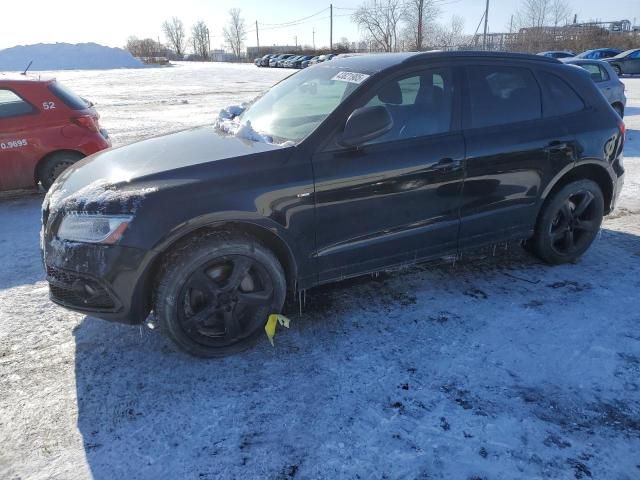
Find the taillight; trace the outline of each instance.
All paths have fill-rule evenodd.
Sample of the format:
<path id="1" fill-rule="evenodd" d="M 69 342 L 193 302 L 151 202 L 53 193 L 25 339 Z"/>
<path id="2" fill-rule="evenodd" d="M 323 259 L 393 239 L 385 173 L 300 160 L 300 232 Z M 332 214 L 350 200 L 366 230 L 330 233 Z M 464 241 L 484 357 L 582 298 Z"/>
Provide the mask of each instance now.
<path id="1" fill-rule="evenodd" d="M 622 138 L 625 139 L 626 131 L 626 126 L 625 124 L 621 119 L 618 124 L 618 127 Z"/>
<path id="2" fill-rule="evenodd" d="M 72 117 L 71 121 L 75 124 L 79 126 L 87 129 L 93 132 L 98 132 L 99 130 L 97 119 L 92 116 L 88 115 L 84 115 L 82 116 Z"/>

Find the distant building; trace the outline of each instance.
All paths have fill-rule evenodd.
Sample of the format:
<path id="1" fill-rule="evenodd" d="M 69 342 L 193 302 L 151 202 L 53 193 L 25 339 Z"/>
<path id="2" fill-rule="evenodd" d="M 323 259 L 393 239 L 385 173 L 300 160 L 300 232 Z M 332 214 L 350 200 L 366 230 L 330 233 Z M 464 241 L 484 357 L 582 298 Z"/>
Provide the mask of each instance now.
<path id="1" fill-rule="evenodd" d="M 222 49 L 215 49 L 210 52 L 210 60 L 217 62 L 231 62 L 236 60 L 234 54 L 228 53 Z"/>
<path id="2" fill-rule="evenodd" d="M 246 48 L 246 53 L 247 57 L 251 59 L 262 56 L 269 53 L 294 53 L 302 50 L 302 46 L 282 45 L 275 45 L 271 46 L 262 46 L 258 48 L 254 46 Z"/>

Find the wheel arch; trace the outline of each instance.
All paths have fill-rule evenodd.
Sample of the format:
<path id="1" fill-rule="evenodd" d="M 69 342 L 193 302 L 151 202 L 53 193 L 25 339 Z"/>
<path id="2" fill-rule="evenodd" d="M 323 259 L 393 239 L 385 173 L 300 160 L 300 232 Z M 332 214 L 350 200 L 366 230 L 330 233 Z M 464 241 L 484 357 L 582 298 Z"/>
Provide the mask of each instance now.
<path id="1" fill-rule="evenodd" d="M 557 191 L 573 181 L 584 179 L 590 179 L 598 184 L 603 194 L 605 215 L 611 212 L 611 205 L 613 198 L 614 185 L 610 175 L 605 167 L 601 165 L 601 162 L 591 162 L 580 164 L 560 173 L 547 187 L 542 195 L 543 205 Z M 544 208 L 540 208 L 538 215 L 539 217 Z"/>
<path id="2" fill-rule="evenodd" d="M 167 255 L 182 244 L 196 237 L 218 231 L 243 233 L 251 236 L 273 252 L 285 271 L 287 289 L 295 291 L 297 282 L 297 263 L 294 255 L 288 243 L 273 229 L 252 222 L 240 220 L 223 220 L 201 225 L 176 232 L 154 249 L 157 253 L 150 261 L 141 282 L 138 283 L 134 297 L 144 299 L 144 311 L 150 311 L 152 305 L 153 285 L 157 279 L 157 275 Z"/>
<path id="3" fill-rule="evenodd" d="M 52 157 L 58 154 L 65 153 L 76 155 L 80 157 L 79 159 L 83 159 L 86 155 L 79 150 L 69 149 L 58 149 L 49 152 L 40 158 L 37 163 L 34 170 L 34 183 L 37 185 L 40 180 L 41 170 L 45 163 Z"/>

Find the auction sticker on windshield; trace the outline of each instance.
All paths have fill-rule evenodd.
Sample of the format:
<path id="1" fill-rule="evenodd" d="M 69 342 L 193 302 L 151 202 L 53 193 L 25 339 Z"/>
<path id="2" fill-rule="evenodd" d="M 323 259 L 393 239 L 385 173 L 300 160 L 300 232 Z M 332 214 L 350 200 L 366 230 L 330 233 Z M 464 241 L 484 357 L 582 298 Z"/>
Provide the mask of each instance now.
<path id="1" fill-rule="evenodd" d="M 361 73 L 353 72 L 341 71 L 334 76 L 331 80 L 343 81 L 351 83 L 360 84 L 368 78 L 369 78 L 369 75 Z"/>

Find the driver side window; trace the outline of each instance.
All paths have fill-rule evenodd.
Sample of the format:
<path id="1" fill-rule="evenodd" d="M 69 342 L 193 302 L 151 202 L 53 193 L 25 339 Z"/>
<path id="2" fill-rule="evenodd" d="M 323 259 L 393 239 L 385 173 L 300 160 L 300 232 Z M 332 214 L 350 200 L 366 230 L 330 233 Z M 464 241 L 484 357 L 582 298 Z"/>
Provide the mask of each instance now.
<path id="1" fill-rule="evenodd" d="M 393 128 L 386 134 L 367 143 L 374 144 L 444 133 L 449 132 L 452 118 L 453 78 L 451 70 L 447 68 L 426 70 L 409 74 L 389 80 L 375 91 L 365 106 L 385 106 L 393 120 Z"/>

